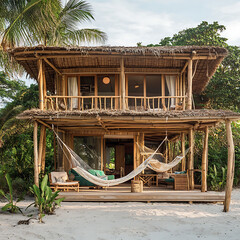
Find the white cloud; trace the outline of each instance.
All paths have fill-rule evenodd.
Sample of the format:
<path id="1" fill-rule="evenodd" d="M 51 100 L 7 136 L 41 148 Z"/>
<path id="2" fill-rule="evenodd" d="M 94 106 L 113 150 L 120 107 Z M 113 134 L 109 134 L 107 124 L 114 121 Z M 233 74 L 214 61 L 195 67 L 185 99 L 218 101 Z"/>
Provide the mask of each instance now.
<path id="1" fill-rule="evenodd" d="M 89 3 L 93 6 L 95 21 L 92 25 L 86 24 L 87 27 L 96 27 L 106 32 L 108 36 L 108 45 L 115 45 L 136 46 L 136 42 L 142 42 L 143 44 L 158 43 L 163 37 L 170 36 L 186 28 L 195 27 L 204 20 L 210 22 L 217 21 L 221 24 L 225 25 L 228 29 L 222 34 L 229 39 L 229 43 L 232 44 L 240 45 L 240 36 L 239 32 L 240 24 L 240 2 L 236 0 L 202 0 L 200 5 L 198 1 L 184 0 L 180 1 L 174 0 L 169 1 L 155 0 L 99 0 L 89 0 Z"/>

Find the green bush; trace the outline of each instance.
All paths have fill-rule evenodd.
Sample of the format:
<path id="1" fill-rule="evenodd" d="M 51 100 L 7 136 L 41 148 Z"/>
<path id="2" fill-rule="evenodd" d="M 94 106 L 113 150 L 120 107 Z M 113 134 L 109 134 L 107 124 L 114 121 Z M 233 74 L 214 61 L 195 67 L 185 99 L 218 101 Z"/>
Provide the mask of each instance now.
<path id="1" fill-rule="evenodd" d="M 29 205 L 30 206 L 34 204 L 38 207 L 39 213 L 39 222 L 42 223 L 42 219 L 45 215 L 46 214 L 51 214 L 54 212 L 56 205 L 60 206 L 60 203 L 65 199 L 63 198 L 56 199 L 58 196 L 59 191 L 53 192 L 52 192 L 51 188 L 47 185 L 48 181 L 48 175 L 46 174 L 42 180 L 40 188 L 34 184 L 33 187 L 30 188 L 30 191 L 34 194 L 35 198 L 35 202 Z"/>

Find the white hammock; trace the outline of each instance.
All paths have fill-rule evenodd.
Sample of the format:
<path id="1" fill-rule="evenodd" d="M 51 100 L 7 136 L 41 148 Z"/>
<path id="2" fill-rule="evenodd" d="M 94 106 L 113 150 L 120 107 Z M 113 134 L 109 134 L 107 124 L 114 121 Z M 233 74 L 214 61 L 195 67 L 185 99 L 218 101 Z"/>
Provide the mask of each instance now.
<path id="1" fill-rule="evenodd" d="M 102 179 L 101 177 L 95 176 L 88 172 L 89 169 L 91 169 L 73 150 L 64 143 L 54 130 L 53 130 L 56 135 L 58 141 L 61 143 L 60 146 L 62 147 L 63 152 L 66 156 L 68 158 L 67 154 L 65 153 L 64 149 L 65 148 L 71 156 L 71 160 L 74 166 L 73 171 L 74 169 L 77 173 L 90 182 L 99 186 L 107 187 L 112 186 L 118 185 L 122 183 L 126 182 L 130 180 L 136 176 L 148 167 L 153 169 L 154 168 L 158 169 L 152 165 L 151 162 L 153 159 L 154 154 L 156 154 L 158 150 L 165 141 L 166 141 L 167 137 L 163 140 L 156 150 L 141 164 L 135 169 L 127 175 L 121 178 L 109 180 Z M 172 168 L 169 164 L 169 169 Z M 183 159 L 183 155 L 182 157 L 178 157 L 180 158 Z M 61 144 L 65 147 L 63 148 Z"/>

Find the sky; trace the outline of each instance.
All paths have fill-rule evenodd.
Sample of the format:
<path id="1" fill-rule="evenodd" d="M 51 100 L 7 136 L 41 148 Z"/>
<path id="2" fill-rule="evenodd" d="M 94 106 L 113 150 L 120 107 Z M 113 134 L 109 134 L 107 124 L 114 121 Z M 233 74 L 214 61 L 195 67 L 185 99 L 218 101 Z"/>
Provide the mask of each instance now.
<path id="1" fill-rule="evenodd" d="M 162 38 L 166 37 L 170 37 L 182 30 L 188 28 L 195 27 L 203 21 L 206 21 L 210 23 L 217 21 L 222 25 L 226 26 L 226 30 L 222 32 L 222 36 L 228 38 L 228 44 L 240 46 L 240 1 L 234 0 L 87 0 L 87 2 L 91 4 L 95 20 L 90 23 L 85 23 L 78 26 L 81 28 L 97 28 L 107 33 L 108 39 L 105 45 L 118 46 L 136 46 L 138 42 L 142 42 L 143 45 L 159 43 Z M 34 82 L 27 78 L 26 82 L 28 85 Z"/>
<path id="2" fill-rule="evenodd" d="M 80 27 L 85 27 L 98 28 L 107 33 L 108 39 L 106 45 L 119 46 L 135 46 L 139 41 L 144 45 L 152 43 L 157 43 L 163 38 L 168 36 L 170 37 L 174 34 L 184 29 L 197 26 L 203 21 L 207 21 L 210 23 L 217 21 L 228 28 L 221 35 L 229 39 L 228 44 L 240 46 L 240 1 L 234 0 L 97 0 L 88 0 L 87 2 L 91 4 L 94 12 L 95 22 L 82 25 Z"/>

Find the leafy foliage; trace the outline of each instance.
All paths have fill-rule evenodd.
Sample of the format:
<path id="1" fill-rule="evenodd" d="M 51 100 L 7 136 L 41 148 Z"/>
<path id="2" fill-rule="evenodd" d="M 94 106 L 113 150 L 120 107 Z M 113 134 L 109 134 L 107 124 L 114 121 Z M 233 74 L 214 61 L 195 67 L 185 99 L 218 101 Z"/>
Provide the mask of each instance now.
<path id="1" fill-rule="evenodd" d="M 226 29 L 225 26 L 221 25 L 217 22 L 209 23 L 204 21 L 196 27 L 183 30 L 172 36 L 174 37 L 166 37 L 160 40 L 159 44 L 150 44 L 147 46 L 175 46 L 179 45 L 218 46 L 227 48 L 229 53 L 218 69 L 205 90 L 201 95 L 195 95 L 194 97 L 197 107 L 221 109 L 229 109 L 235 111 L 240 111 L 240 48 L 236 46 L 231 46 L 227 44 L 227 39 L 221 36 L 221 33 Z M 220 190 L 224 187 L 225 175 L 225 171 L 227 164 L 227 152 L 226 135 L 224 125 L 223 125 L 218 128 L 213 129 L 210 133 L 209 140 L 209 169 L 208 184 L 211 188 Z M 235 185 L 239 184 L 240 178 L 240 141 L 239 143 L 240 135 L 240 127 L 239 123 L 233 123 L 232 127 L 235 145 L 236 162 L 234 183 Z M 200 133 L 196 134 L 195 154 L 195 166 L 201 168 L 202 142 L 202 138 Z"/>
<path id="2" fill-rule="evenodd" d="M 60 206 L 60 204 L 64 199 L 65 198 L 60 198 L 56 199 L 58 196 L 59 191 L 53 192 L 52 192 L 51 188 L 47 185 L 48 181 L 48 175 L 46 174 L 43 179 L 41 183 L 41 187 L 40 188 L 34 184 L 33 187 L 30 188 L 30 190 L 34 195 L 36 198 L 35 202 L 32 204 L 34 204 L 38 207 L 39 213 L 39 222 L 42 223 L 42 219 L 45 215 L 46 214 L 52 214 L 54 211 L 56 207 L 56 205 Z"/>
<path id="3" fill-rule="evenodd" d="M 46 46 L 56 46 L 80 44 L 84 42 L 93 42 L 102 43 L 107 39 L 106 34 L 98 29 L 79 29 L 80 24 L 94 20 L 91 7 L 88 3 L 82 0 L 68 0 L 63 7 L 61 0 L 20 0 L 16 1 L 8 0 L 0 0 L 0 67 L 4 68 L 11 75 L 13 71 L 13 69 L 20 72 L 21 68 L 12 58 L 11 60 L 6 52 L 7 49 L 22 45 L 27 46 L 37 45 L 40 44 Z"/>
<path id="4" fill-rule="evenodd" d="M 20 208 L 15 204 L 23 199 L 22 197 L 21 197 L 16 200 L 16 203 L 14 203 L 13 198 L 13 194 L 12 181 L 9 175 L 10 174 L 6 174 L 5 176 L 9 189 L 9 193 L 6 194 L 1 188 L 0 190 L 0 194 L 9 202 L 4 206 L 2 207 L 2 211 L 8 211 L 12 213 L 22 212 Z"/>

